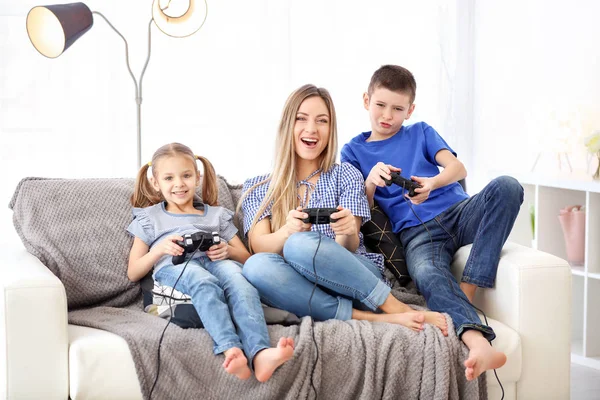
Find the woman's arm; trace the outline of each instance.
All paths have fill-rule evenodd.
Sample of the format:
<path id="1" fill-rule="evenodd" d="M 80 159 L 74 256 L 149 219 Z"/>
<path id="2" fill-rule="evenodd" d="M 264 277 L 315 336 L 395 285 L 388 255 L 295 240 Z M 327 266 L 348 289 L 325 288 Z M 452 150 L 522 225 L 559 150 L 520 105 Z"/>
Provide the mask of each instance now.
<path id="1" fill-rule="evenodd" d="M 264 252 L 277 253 L 281 255 L 286 239 L 294 233 L 304 231 L 310 231 L 311 224 L 302 222 L 302 218 L 308 218 L 307 214 L 302 212 L 300 207 L 295 210 L 290 210 L 287 217 L 286 224 L 275 232 L 271 232 L 271 228 L 269 219 L 265 218 L 257 223 L 248 233 L 249 242 L 251 245 L 253 253 Z"/>
<path id="2" fill-rule="evenodd" d="M 336 242 L 344 247 L 351 252 L 354 253 L 358 247 L 359 243 L 359 234 L 362 218 L 352 215 L 349 209 L 345 209 L 339 206 L 340 211 L 331 215 L 331 217 L 338 220 L 330 225 L 336 235 L 335 240 Z"/>
<path id="3" fill-rule="evenodd" d="M 183 254 L 183 249 L 174 242 L 177 240 L 183 240 L 182 236 L 174 235 L 169 235 L 149 252 L 149 246 L 136 236 L 130 252 L 127 275 L 131 281 L 136 282 L 145 277 L 159 259 L 164 255 L 179 255 Z"/>

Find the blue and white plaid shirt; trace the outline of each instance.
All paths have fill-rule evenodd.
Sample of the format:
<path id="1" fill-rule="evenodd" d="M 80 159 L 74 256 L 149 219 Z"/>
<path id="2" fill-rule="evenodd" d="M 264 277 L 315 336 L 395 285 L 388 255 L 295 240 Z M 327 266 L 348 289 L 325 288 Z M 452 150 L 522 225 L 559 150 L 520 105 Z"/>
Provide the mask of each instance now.
<path id="1" fill-rule="evenodd" d="M 344 163 L 340 165 L 336 164 L 328 171 L 322 172 L 315 186 L 307 205 L 303 205 L 304 208 L 335 208 L 339 205 L 350 210 L 354 216 L 362 217 L 363 224 L 370 219 L 370 210 L 365 193 L 365 188 L 363 176 L 355 167 L 348 163 Z M 242 205 L 242 210 L 244 217 L 244 235 L 247 235 L 254 217 L 258 211 L 268 189 L 268 182 L 255 188 L 249 195 L 244 198 Z M 359 232 L 359 245 L 354 254 L 363 255 L 372 261 L 380 269 L 383 281 L 389 284 L 384 277 L 383 255 L 374 253 L 368 253 L 365 248 L 362 233 Z M 335 240 L 335 234 L 329 224 L 312 224 L 311 231 L 318 231 Z M 264 175 L 246 180 L 243 186 L 243 193 L 256 184 L 266 179 L 270 175 Z M 271 205 L 269 205 L 260 217 L 258 221 L 271 216 Z M 304 180 L 299 184 L 306 184 Z"/>

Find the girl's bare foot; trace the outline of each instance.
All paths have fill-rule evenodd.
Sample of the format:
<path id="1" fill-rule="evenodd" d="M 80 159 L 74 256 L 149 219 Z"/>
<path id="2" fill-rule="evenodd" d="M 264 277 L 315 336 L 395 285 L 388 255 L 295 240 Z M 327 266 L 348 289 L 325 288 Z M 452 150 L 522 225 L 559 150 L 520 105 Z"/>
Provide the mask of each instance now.
<path id="1" fill-rule="evenodd" d="M 224 354 L 226 358 L 223 364 L 223 366 L 227 372 L 234 375 L 240 379 L 244 380 L 248 379 L 251 375 L 251 371 L 247 364 L 247 359 L 241 349 L 236 347 L 234 347 L 225 351 Z"/>
<path id="2" fill-rule="evenodd" d="M 448 331 L 446 317 L 445 319 L 444 315 L 438 312 L 428 311 L 424 312 L 425 316 L 425 323 L 428 323 L 434 325 L 439 328 L 442 332 L 444 336 L 448 336 Z"/>
<path id="3" fill-rule="evenodd" d="M 468 359 L 464 362 L 465 368 L 465 375 L 468 381 L 476 379 L 479 375 L 488 370 L 500 368 L 506 363 L 507 358 L 505 354 L 493 348 L 489 342 L 482 336 L 481 332 L 473 330 L 469 330 L 462 334 L 462 339 L 470 350 Z"/>
<path id="4" fill-rule="evenodd" d="M 292 358 L 294 350 L 294 342 L 293 338 L 287 337 L 281 337 L 276 348 L 269 348 L 262 350 L 255 355 L 253 362 L 256 379 L 260 382 L 266 382 L 272 375 L 276 369 L 287 361 Z"/>

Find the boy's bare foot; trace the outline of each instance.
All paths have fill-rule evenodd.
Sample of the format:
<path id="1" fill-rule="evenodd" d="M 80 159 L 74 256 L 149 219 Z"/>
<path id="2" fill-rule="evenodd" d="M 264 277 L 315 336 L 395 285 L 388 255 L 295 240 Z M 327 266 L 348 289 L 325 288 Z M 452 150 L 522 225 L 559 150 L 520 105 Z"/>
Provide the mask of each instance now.
<path id="1" fill-rule="evenodd" d="M 227 372 L 234 375 L 240 379 L 244 380 L 248 379 L 251 375 L 251 371 L 247 364 L 247 359 L 241 349 L 236 347 L 234 347 L 225 351 L 224 354 L 226 358 L 223 364 L 223 366 Z"/>
<path id="2" fill-rule="evenodd" d="M 276 369 L 287 361 L 292 358 L 294 350 L 294 342 L 293 338 L 287 337 L 281 337 L 276 348 L 269 348 L 262 350 L 255 355 L 253 362 L 256 379 L 260 382 L 266 382 L 272 375 Z"/>
<path id="3" fill-rule="evenodd" d="M 439 312 L 428 311 L 424 312 L 425 316 L 425 323 L 434 325 L 439 328 L 444 336 L 448 336 L 448 330 L 447 323 L 446 319 L 444 315 Z"/>
<path id="4" fill-rule="evenodd" d="M 465 375 L 468 381 L 476 379 L 479 375 L 488 370 L 500 368 L 506 363 L 507 358 L 505 354 L 493 348 L 489 342 L 482 336 L 481 332 L 474 330 L 468 330 L 462 335 L 462 339 L 470 350 L 468 359 L 464 362 L 465 368 Z"/>
<path id="5" fill-rule="evenodd" d="M 460 285 L 461 290 L 463 291 L 470 302 L 472 303 L 477 287 L 476 285 L 464 282 L 461 282 Z"/>

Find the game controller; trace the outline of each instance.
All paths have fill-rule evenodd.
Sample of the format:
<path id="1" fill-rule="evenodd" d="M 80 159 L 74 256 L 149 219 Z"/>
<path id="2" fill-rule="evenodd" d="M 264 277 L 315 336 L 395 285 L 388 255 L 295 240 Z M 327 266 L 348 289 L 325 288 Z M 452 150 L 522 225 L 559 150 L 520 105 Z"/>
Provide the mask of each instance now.
<path id="1" fill-rule="evenodd" d="M 393 183 L 404 188 L 404 189 L 408 190 L 409 197 L 413 197 L 417 194 L 415 191 L 416 188 L 421 188 L 422 186 L 416 182 L 412 180 L 407 179 L 402 176 L 397 172 L 390 172 L 391 179 L 386 179 L 382 177 L 382 178 L 388 187 Z"/>
<path id="2" fill-rule="evenodd" d="M 220 243 L 220 238 L 217 232 L 208 233 L 206 232 L 199 231 L 192 233 L 183 235 L 183 241 L 176 241 L 176 243 L 184 249 L 184 253 L 178 256 L 173 256 L 172 263 L 175 265 L 181 264 L 185 261 L 186 255 L 191 254 L 197 250 L 203 252 L 209 249 L 213 245 Z"/>
<path id="3" fill-rule="evenodd" d="M 308 217 L 301 220 L 305 223 L 318 224 L 328 224 L 332 222 L 336 222 L 337 220 L 330 217 L 330 215 L 334 213 L 340 211 L 335 208 L 306 208 L 301 211 L 308 214 Z"/>

